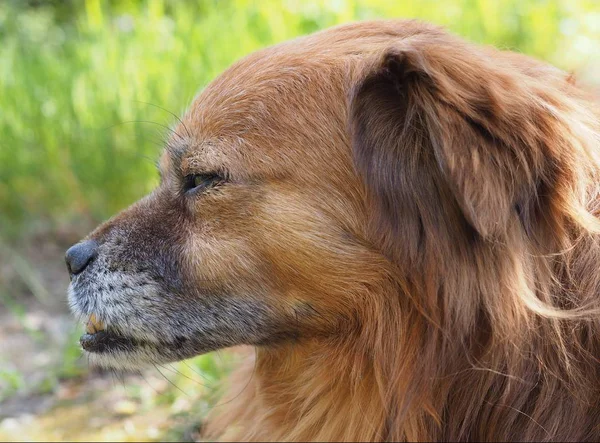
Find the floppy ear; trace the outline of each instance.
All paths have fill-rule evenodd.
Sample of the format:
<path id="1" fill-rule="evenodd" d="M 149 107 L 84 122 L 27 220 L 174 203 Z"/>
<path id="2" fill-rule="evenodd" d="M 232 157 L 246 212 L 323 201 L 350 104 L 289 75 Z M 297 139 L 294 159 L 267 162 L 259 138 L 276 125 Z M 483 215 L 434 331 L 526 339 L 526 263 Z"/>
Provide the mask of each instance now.
<path id="1" fill-rule="evenodd" d="M 537 149 L 536 118 L 541 111 L 531 105 L 531 95 L 520 82 L 514 67 L 502 65 L 484 52 L 451 37 L 415 36 L 384 52 L 366 66 L 350 95 L 349 117 L 355 165 L 365 183 L 377 233 L 384 245 L 390 249 L 400 234 L 406 243 L 401 247 L 409 254 L 415 254 L 424 236 L 441 239 L 445 236 L 451 241 L 462 233 L 489 238 L 504 232 L 515 209 L 536 181 L 536 172 L 542 160 L 541 149 Z"/>

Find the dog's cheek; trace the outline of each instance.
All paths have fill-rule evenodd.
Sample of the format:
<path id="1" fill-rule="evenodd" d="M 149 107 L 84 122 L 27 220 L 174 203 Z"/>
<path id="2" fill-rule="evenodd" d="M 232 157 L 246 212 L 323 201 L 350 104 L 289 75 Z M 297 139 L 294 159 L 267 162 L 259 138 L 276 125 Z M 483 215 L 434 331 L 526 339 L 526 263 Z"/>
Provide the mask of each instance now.
<path id="1" fill-rule="evenodd" d="M 244 202 L 244 207 L 252 210 L 234 211 L 212 210 L 218 217 L 203 217 L 194 229 L 189 231 L 181 253 L 185 260 L 183 273 L 185 280 L 197 289 L 198 296 L 222 302 L 236 300 L 242 304 L 255 303 L 261 306 L 260 312 L 269 317 L 260 321 L 268 323 L 275 333 L 291 334 L 322 333 L 338 328 L 340 322 L 347 322 L 347 318 L 355 314 L 353 301 L 356 285 L 356 275 L 369 275 L 369 263 L 364 248 L 355 241 L 328 210 L 316 206 L 327 197 L 315 198 L 314 190 L 305 192 L 291 186 L 271 186 L 263 190 L 261 197 L 250 204 Z"/>
<path id="2" fill-rule="evenodd" d="M 256 222 L 255 247 L 260 251 L 255 251 L 263 260 L 263 270 L 268 270 L 277 292 L 277 301 L 284 304 L 283 309 L 292 314 L 294 320 L 303 330 L 321 333 L 339 329 L 340 323 L 348 324 L 348 319 L 355 319 L 356 301 L 359 296 L 356 289 L 362 286 L 357 276 L 365 275 L 368 279 L 374 272 L 372 254 L 336 220 L 334 212 L 317 204 L 327 197 L 318 198 L 313 194 L 299 190 L 279 190 L 266 196 L 261 207 L 262 215 Z"/>

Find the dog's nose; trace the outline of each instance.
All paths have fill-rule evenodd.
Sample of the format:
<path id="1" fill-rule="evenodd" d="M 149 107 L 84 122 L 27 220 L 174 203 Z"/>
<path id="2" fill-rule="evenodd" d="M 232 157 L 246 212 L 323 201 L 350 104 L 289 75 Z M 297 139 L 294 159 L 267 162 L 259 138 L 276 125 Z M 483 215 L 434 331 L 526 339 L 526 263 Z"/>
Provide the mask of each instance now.
<path id="1" fill-rule="evenodd" d="M 83 271 L 91 261 L 97 254 L 98 245 L 93 239 L 75 244 L 66 251 L 65 259 L 70 274 L 75 275 Z"/>

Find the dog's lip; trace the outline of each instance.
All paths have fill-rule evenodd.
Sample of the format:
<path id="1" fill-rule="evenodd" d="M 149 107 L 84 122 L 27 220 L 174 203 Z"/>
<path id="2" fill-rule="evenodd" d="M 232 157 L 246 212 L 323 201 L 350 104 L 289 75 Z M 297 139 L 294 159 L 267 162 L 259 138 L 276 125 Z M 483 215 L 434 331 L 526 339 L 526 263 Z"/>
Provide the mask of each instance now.
<path id="1" fill-rule="evenodd" d="M 86 351 L 94 353 L 103 353 L 111 351 L 127 351 L 140 344 L 137 340 L 131 337 L 123 336 L 106 330 L 102 330 L 94 333 L 86 333 L 80 337 L 80 343 L 83 349 Z"/>

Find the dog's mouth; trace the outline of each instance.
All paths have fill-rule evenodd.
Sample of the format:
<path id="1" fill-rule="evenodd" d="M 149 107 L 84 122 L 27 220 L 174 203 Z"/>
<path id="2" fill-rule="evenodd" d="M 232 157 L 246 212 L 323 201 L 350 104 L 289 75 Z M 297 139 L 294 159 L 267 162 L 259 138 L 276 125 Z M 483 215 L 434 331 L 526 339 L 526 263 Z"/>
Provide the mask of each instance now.
<path id="1" fill-rule="evenodd" d="M 127 337 L 110 330 L 105 327 L 103 323 L 92 314 L 86 324 L 86 333 L 80 337 L 80 343 L 83 349 L 92 353 L 103 353 L 111 351 L 128 351 L 139 345 L 138 340 L 131 337 Z"/>

